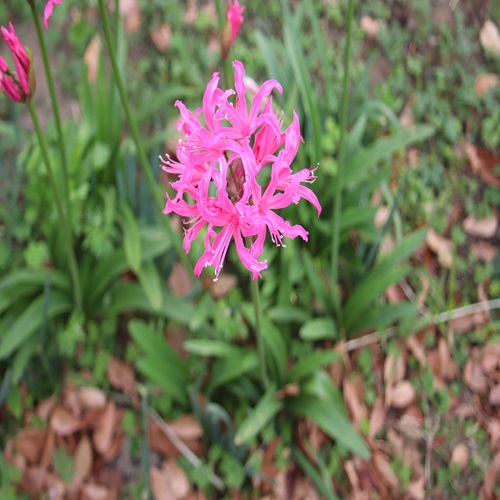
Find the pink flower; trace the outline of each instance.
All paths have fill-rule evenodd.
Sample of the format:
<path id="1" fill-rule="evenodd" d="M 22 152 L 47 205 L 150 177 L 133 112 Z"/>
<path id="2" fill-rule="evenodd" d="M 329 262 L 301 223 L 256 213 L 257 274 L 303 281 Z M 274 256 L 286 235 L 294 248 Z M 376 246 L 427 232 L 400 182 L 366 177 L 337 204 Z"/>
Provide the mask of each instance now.
<path id="1" fill-rule="evenodd" d="M 276 212 L 303 198 L 310 202 L 320 215 L 321 207 L 313 191 L 303 184 L 315 181 L 314 171 L 307 168 L 295 173 L 290 169 L 301 139 L 298 118 L 295 113 L 291 125 L 282 132 L 282 122 L 274 112 L 271 95 L 274 89 L 283 92 L 277 81 L 269 80 L 261 86 L 249 106 L 245 96 L 244 65 L 235 60 L 235 91 L 231 89 L 224 92 L 218 87 L 219 77 L 215 72 L 204 93 L 203 107 L 191 112 L 178 100 L 176 104 L 180 111 L 178 127 L 185 137 L 179 141 L 176 154 L 178 160 L 163 160 L 162 168 L 177 179 L 170 184 L 176 194 L 172 199 L 168 194 L 164 214 L 175 213 L 183 217 L 186 227 L 183 246 L 186 252 L 190 251 L 192 243 L 204 228 L 206 234 L 204 241 L 205 249 L 195 266 L 194 273 L 199 277 L 204 267 L 213 266 L 216 280 L 222 268 L 229 246 L 233 240 L 240 260 L 256 280 L 267 266 L 267 262 L 259 260 L 262 254 L 267 232 L 276 246 L 285 246 L 283 238 L 299 236 L 307 241 L 308 232 L 301 225 L 292 225 Z"/>
<path id="2" fill-rule="evenodd" d="M 63 1 L 61 0 L 49 0 L 46 5 L 44 11 L 44 22 L 45 28 L 48 28 L 48 21 L 51 16 L 52 16 L 54 7 L 55 4 L 59 4 Z"/>
<path id="3" fill-rule="evenodd" d="M 240 28 L 244 20 L 242 13 L 243 14 L 245 7 L 240 5 L 238 0 L 228 0 L 228 6 L 226 16 L 227 21 L 222 34 L 221 45 L 222 59 L 227 59 L 229 52 L 237 37 Z"/>
<path id="4" fill-rule="evenodd" d="M 33 68 L 30 55 L 29 56 L 27 49 L 20 43 L 13 25 L 9 22 L 9 30 L 2 26 L 0 29 L 3 38 L 13 55 L 16 71 L 11 71 L 7 62 L 0 56 L 0 90 L 10 99 L 17 102 L 25 102 L 29 100 L 33 94 L 35 89 L 35 81 Z"/>
<path id="5" fill-rule="evenodd" d="M 228 0 L 228 8 L 226 17 L 230 24 L 231 32 L 231 43 L 233 44 L 237 37 L 240 28 L 244 20 L 243 15 L 242 15 L 245 9 L 245 6 L 240 6 L 239 2 L 238 0 L 232 1 L 233 0 Z"/>

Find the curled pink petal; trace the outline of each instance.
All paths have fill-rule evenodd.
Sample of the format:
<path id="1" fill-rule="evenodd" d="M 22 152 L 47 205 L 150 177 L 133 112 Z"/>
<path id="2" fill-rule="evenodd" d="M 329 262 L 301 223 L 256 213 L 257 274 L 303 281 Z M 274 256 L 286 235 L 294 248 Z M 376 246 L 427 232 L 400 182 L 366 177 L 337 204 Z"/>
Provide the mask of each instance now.
<path id="1" fill-rule="evenodd" d="M 53 13 L 54 5 L 59 4 L 63 1 L 61 0 L 49 0 L 46 5 L 44 9 L 44 25 L 47 30 L 48 28 L 48 21 L 50 17 L 51 17 Z"/>

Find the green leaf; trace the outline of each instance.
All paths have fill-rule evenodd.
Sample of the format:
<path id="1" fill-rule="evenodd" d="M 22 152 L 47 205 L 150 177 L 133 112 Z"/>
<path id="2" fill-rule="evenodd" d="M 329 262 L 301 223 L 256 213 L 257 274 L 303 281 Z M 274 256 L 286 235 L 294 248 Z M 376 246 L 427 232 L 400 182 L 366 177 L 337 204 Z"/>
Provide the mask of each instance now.
<path id="1" fill-rule="evenodd" d="M 354 207 L 346 207 L 342 212 L 340 227 L 341 232 L 345 232 L 355 227 L 363 225 L 367 223 L 373 223 L 374 219 L 377 209 L 374 207 Z"/>
<path id="2" fill-rule="evenodd" d="M 344 181 L 345 185 L 361 182 L 366 176 L 369 170 L 381 161 L 388 161 L 394 153 L 404 148 L 413 143 L 420 142 L 431 136 L 434 132 L 434 128 L 427 125 L 416 125 L 410 129 L 400 129 L 391 136 L 377 139 L 371 146 L 364 148 L 347 158 L 347 164 L 344 175 Z"/>
<path id="3" fill-rule="evenodd" d="M 271 363 L 268 362 L 268 366 L 271 370 L 271 377 L 280 382 L 283 379 L 287 362 L 287 347 L 282 335 L 281 331 L 266 318 L 263 318 L 262 325 L 262 335 L 266 351 L 267 357 Z"/>
<path id="4" fill-rule="evenodd" d="M 255 437 L 276 415 L 283 408 L 283 401 L 276 398 L 276 391 L 275 386 L 271 385 L 253 410 L 242 423 L 238 429 L 235 436 L 235 442 L 236 446 L 247 443 Z"/>
<path id="5" fill-rule="evenodd" d="M 202 339 L 188 339 L 184 341 L 184 348 L 187 352 L 206 357 L 228 357 L 238 355 L 240 354 L 240 350 L 223 341 Z"/>
<path id="6" fill-rule="evenodd" d="M 342 357 L 337 351 L 318 351 L 304 357 L 297 362 L 288 374 L 287 379 L 290 383 L 312 374 L 320 369 L 324 366 L 327 366 L 337 361 L 342 361 Z"/>
<path id="7" fill-rule="evenodd" d="M 310 313 L 306 311 L 290 306 L 278 306 L 280 305 L 269 308 L 266 312 L 266 316 L 272 321 L 279 323 L 290 323 L 292 322 L 301 324 L 307 321 L 310 317 Z"/>
<path id="8" fill-rule="evenodd" d="M 313 341 L 325 339 L 333 339 L 337 338 L 338 334 L 335 324 L 332 318 L 324 317 L 322 318 L 315 318 L 308 321 L 299 329 L 299 336 L 304 340 Z"/>
<path id="9" fill-rule="evenodd" d="M 254 373 L 258 370 L 259 364 L 259 360 L 257 354 L 253 351 L 246 352 L 242 351 L 239 356 L 235 356 L 222 358 L 215 363 L 214 370 L 207 389 L 208 394 L 212 393 L 219 387 L 243 376 L 248 373 Z"/>
<path id="10" fill-rule="evenodd" d="M 50 319 L 62 313 L 70 311 L 73 305 L 67 295 L 57 291 L 51 291 L 47 308 L 45 295 L 38 296 L 23 312 L 6 332 L 2 336 L 0 340 L 0 360 L 5 359 L 20 346 L 33 334 L 41 327 L 44 317 Z"/>
<path id="11" fill-rule="evenodd" d="M 151 302 L 140 285 L 136 283 L 124 284 L 117 283 L 110 291 L 110 297 L 109 304 L 99 304 L 99 309 L 96 309 L 95 314 L 100 315 L 116 315 L 125 312 L 141 312 L 173 320 L 183 325 L 188 325 L 194 314 L 195 307 L 189 302 L 181 299 L 173 295 L 170 291 L 163 287 L 162 292 L 163 302 L 160 308 L 156 309 L 152 306 Z"/>
<path id="12" fill-rule="evenodd" d="M 142 264 L 140 271 L 138 275 L 141 286 L 149 300 L 151 305 L 156 312 L 162 308 L 163 302 L 163 293 L 159 275 L 153 261 L 149 261 Z"/>
<path id="13" fill-rule="evenodd" d="M 121 206 L 122 218 L 121 220 L 123 232 L 123 244 L 126 258 L 130 267 L 136 274 L 139 273 L 141 261 L 141 243 L 137 221 L 129 206 L 124 203 Z"/>
<path id="14" fill-rule="evenodd" d="M 18 350 L 15 355 L 12 365 L 12 383 L 17 384 L 20 380 L 28 363 L 35 352 L 39 344 L 39 338 L 36 336 L 31 336 Z"/>
<path id="15" fill-rule="evenodd" d="M 340 411 L 334 402 L 329 400 L 321 400 L 314 396 L 306 394 L 302 394 L 287 401 L 287 409 L 295 413 L 311 420 L 317 424 L 325 433 L 357 454 L 362 458 L 368 459 L 370 455 L 368 448 L 363 440 L 351 425 L 344 411 Z"/>
<path id="16" fill-rule="evenodd" d="M 374 300 L 378 299 L 389 286 L 401 280 L 409 271 L 409 266 L 398 267 L 396 266 L 389 270 L 383 275 L 376 273 L 369 273 L 364 281 L 359 283 L 347 302 L 344 307 L 343 311 L 344 325 L 346 329 L 350 331 L 351 327 L 367 309 Z"/>

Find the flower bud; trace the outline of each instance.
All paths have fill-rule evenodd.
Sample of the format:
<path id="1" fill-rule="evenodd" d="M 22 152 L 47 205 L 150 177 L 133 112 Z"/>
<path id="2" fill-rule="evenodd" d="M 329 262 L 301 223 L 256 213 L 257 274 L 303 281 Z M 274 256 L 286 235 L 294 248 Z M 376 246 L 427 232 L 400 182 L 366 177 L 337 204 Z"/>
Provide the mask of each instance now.
<path id="1" fill-rule="evenodd" d="M 221 35 L 221 54 L 223 60 L 227 59 L 231 48 L 235 41 L 242 23 L 244 22 L 243 14 L 245 7 L 240 5 L 238 0 L 228 0 L 228 7 L 224 29 Z"/>

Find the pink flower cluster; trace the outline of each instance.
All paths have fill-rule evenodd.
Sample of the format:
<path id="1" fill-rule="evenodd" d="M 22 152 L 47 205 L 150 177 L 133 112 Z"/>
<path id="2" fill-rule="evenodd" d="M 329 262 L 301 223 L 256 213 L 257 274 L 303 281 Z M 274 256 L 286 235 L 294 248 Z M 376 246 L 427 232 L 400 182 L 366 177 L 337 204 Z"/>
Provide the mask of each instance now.
<path id="1" fill-rule="evenodd" d="M 16 102 L 25 102 L 30 99 L 34 91 L 35 83 L 33 70 L 30 56 L 25 48 L 19 40 L 13 25 L 9 22 L 9 30 L 2 26 L 1 31 L 3 38 L 14 57 L 15 71 L 11 71 L 8 64 L 2 56 L 0 56 L 0 91 L 4 93 L 8 98 Z"/>
<path id="2" fill-rule="evenodd" d="M 171 199 L 168 194 L 164 214 L 175 213 L 184 218 L 184 224 L 190 227 L 185 230 L 183 247 L 187 253 L 202 228 L 206 226 L 205 251 L 195 265 L 194 274 L 199 277 L 204 267 L 212 266 L 218 279 L 230 242 L 234 239 L 237 255 L 256 280 L 267 266 L 267 261 L 259 261 L 268 230 L 273 242 L 278 246 L 284 246 L 283 237 L 301 237 L 307 241 L 308 232 L 300 225 L 291 225 L 275 212 L 305 197 L 321 214 L 321 207 L 315 194 L 302 184 L 316 180 L 313 169 L 305 168 L 294 174 L 291 167 L 301 140 L 298 118 L 295 112 L 291 125 L 282 132 L 282 122 L 273 110 L 271 94 L 274 89 L 282 93 L 281 85 L 275 80 L 266 81 L 260 88 L 248 108 L 244 78 L 244 65 L 235 60 L 235 90 L 222 91 L 218 86 L 219 75 L 215 72 L 203 95 L 203 106 L 194 112 L 189 111 L 181 101 L 175 102 L 181 113 L 177 128 L 185 134 L 177 148 L 177 162 L 169 157 L 161 165 L 165 172 L 179 176 L 171 185 L 177 194 Z M 204 123 L 198 118 L 203 115 Z"/>

